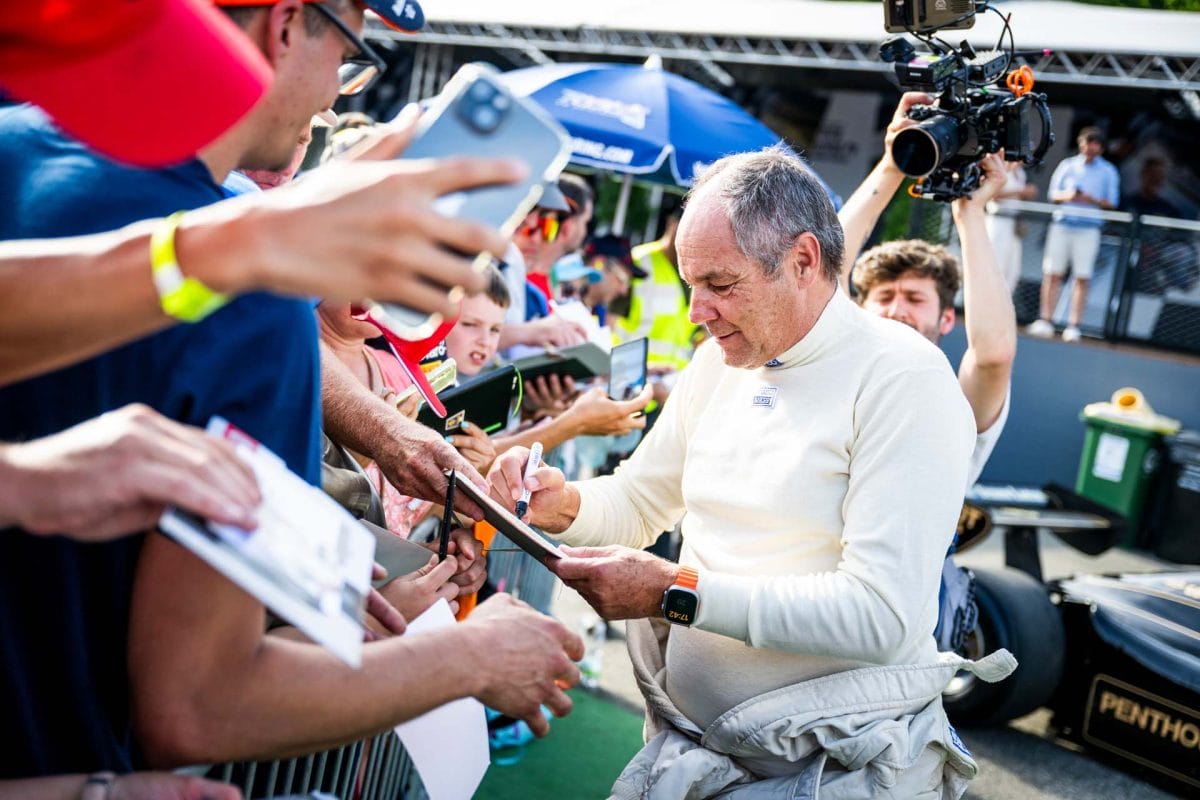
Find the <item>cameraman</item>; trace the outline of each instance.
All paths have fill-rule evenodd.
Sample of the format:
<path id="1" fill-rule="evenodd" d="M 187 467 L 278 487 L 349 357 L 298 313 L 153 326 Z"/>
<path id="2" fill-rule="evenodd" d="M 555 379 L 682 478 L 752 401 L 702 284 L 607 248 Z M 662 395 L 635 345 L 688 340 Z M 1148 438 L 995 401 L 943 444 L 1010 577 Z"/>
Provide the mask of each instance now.
<path id="1" fill-rule="evenodd" d="M 869 312 L 909 325 L 935 344 L 954 327 L 956 314 L 953 302 L 961 283 L 959 264 L 944 248 L 918 240 L 889 242 L 875 247 L 856 260 L 852 246 L 862 244 L 905 177 L 891 158 L 891 145 L 899 131 L 917 124 L 906 116 L 912 104 L 930 102 L 932 98 L 919 92 L 903 94 L 885 136 L 885 155 L 839 213 L 849 244 L 840 280 L 844 289 L 852 273 L 858 303 Z M 977 437 L 968 472 L 968 487 L 976 482 L 1002 431 L 1008 415 L 1011 375 L 1016 347 L 1016 318 L 1009 291 L 987 233 L 984 206 L 1002 190 L 1008 177 L 1001 154 L 992 154 L 982 159 L 983 178 L 973 195 L 954 201 L 952 210 L 962 249 L 961 281 L 968 345 L 958 369 L 958 380 L 975 418 Z M 947 559 L 943 572 L 942 606 L 935 635 L 941 650 L 955 650 L 974 619 L 970 606 L 968 579 Z"/>

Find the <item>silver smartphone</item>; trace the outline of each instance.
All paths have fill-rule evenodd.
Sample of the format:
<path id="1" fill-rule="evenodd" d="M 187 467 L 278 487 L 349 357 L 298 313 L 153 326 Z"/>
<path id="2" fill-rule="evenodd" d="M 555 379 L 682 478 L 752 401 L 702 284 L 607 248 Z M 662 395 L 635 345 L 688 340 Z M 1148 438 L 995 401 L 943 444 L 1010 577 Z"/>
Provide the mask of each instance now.
<path id="1" fill-rule="evenodd" d="M 567 163 L 571 150 L 570 137 L 560 124 L 531 99 L 513 96 L 498 78 L 497 70 L 481 63 L 463 66 L 423 113 L 414 138 L 401 157 L 408 159 L 436 158 L 456 155 L 519 158 L 529 166 L 528 176 L 520 183 L 486 187 L 444 195 L 435 202 L 435 209 L 448 216 L 481 222 L 511 236 L 541 195 L 544 182 L 556 179 Z M 404 339 L 421 339 L 431 335 L 442 319 L 395 304 L 377 302 L 370 307 L 372 317 Z M 476 268 L 482 270 L 490 260 L 490 254 L 477 254 Z"/>

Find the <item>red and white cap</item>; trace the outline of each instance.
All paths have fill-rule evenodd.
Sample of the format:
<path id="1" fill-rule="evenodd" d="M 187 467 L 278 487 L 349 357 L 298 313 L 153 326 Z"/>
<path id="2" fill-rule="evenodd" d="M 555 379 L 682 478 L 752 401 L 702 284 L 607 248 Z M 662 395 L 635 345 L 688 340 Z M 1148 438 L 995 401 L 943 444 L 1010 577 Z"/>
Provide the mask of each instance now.
<path id="1" fill-rule="evenodd" d="M 362 318 L 374 324 L 385 338 L 398 358 L 405 372 L 429 407 L 441 418 L 446 418 L 447 412 L 421 367 L 422 362 L 445 338 L 458 321 L 458 314 L 440 324 L 428 337 L 417 340 L 406 339 L 399 336 L 386 325 L 373 317 L 369 310 L 361 314 Z"/>

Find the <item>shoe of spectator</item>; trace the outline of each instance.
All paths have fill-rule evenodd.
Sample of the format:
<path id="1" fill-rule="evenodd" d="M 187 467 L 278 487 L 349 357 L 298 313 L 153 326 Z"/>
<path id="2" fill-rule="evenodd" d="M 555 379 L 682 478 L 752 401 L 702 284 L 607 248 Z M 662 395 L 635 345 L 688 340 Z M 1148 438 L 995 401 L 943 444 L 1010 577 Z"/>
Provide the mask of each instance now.
<path id="1" fill-rule="evenodd" d="M 1079 328 L 1075 326 L 1070 326 L 1065 328 L 1062 334 L 1062 340 L 1068 343 L 1080 341 L 1081 336 L 1081 332 Z"/>
<path id="2" fill-rule="evenodd" d="M 1050 338 L 1054 335 L 1055 331 L 1053 324 L 1049 321 L 1044 319 L 1039 319 L 1026 326 L 1025 331 L 1030 335 L 1042 338 Z"/>

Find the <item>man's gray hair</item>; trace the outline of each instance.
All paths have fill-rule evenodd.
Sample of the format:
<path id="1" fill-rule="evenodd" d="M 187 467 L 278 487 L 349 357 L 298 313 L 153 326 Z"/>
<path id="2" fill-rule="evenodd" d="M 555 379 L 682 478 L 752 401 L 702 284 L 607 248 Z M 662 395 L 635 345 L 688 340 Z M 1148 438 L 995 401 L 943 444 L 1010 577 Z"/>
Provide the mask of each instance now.
<path id="1" fill-rule="evenodd" d="M 820 244 L 823 276 L 837 283 L 844 255 L 843 231 L 825 187 L 795 153 L 782 144 L 755 152 L 727 156 L 713 163 L 696 179 L 688 198 L 712 183 L 722 201 L 738 246 L 743 254 L 759 262 L 768 276 L 776 275 L 786 255 L 802 233 L 810 232 Z"/>

